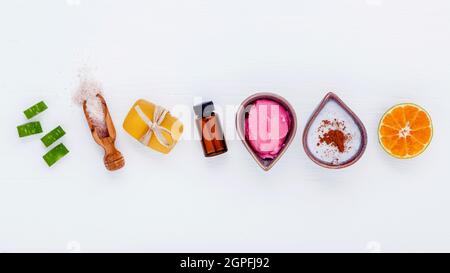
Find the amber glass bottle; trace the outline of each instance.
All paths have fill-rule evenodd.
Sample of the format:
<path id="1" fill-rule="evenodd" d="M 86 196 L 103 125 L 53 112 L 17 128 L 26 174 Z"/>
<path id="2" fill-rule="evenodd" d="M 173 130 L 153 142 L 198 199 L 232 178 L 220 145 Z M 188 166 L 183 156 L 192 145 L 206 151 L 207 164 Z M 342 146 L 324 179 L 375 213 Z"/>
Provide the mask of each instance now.
<path id="1" fill-rule="evenodd" d="M 196 121 L 199 132 L 201 137 L 201 141 L 205 157 L 211 157 L 219 155 L 227 152 L 228 150 L 226 143 L 224 134 L 218 117 L 215 112 L 214 104 L 210 101 L 194 106 L 194 110 L 196 115 Z"/>

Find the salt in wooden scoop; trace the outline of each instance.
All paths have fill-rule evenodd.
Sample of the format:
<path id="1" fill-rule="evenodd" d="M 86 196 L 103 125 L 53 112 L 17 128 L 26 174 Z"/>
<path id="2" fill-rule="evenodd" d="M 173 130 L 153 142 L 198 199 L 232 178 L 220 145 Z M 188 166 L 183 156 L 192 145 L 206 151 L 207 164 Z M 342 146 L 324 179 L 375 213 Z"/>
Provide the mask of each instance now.
<path id="1" fill-rule="evenodd" d="M 116 135 L 116 131 L 112 120 L 105 100 L 101 94 L 96 95 L 100 101 L 102 105 L 104 114 L 104 119 L 107 131 L 107 134 L 101 134 L 99 128 L 97 128 L 89 114 L 87 107 L 87 101 L 85 100 L 83 104 L 83 109 L 90 129 L 93 137 L 97 144 L 101 146 L 105 150 L 104 163 L 106 168 L 110 171 L 115 171 L 121 169 L 125 164 L 125 160 L 121 153 L 115 146 Z"/>

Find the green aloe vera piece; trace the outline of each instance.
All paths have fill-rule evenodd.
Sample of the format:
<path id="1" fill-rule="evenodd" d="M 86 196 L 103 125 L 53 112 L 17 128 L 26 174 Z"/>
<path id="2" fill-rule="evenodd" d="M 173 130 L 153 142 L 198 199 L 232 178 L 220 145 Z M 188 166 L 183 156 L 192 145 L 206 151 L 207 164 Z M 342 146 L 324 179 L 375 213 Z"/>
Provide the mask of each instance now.
<path id="1" fill-rule="evenodd" d="M 69 153 L 69 151 L 65 146 L 65 145 L 61 143 L 44 155 L 43 158 L 46 162 L 49 167 L 53 166 L 53 165 Z"/>
<path id="2" fill-rule="evenodd" d="M 66 134 L 66 132 L 61 128 L 63 127 L 59 126 L 41 138 L 41 140 L 45 146 L 45 147 L 49 147 L 50 146 Z"/>
<path id="3" fill-rule="evenodd" d="M 17 127 L 18 133 L 20 138 L 21 138 L 42 133 L 43 131 L 40 122 L 29 122 L 31 123 L 24 124 Z"/>
<path id="4" fill-rule="evenodd" d="M 46 106 L 45 102 L 42 101 L 36 104 L 24 111 L 24 113 L 27 119 L 30 119 L 34 117 L 48 109 L 47 104 Z"/>

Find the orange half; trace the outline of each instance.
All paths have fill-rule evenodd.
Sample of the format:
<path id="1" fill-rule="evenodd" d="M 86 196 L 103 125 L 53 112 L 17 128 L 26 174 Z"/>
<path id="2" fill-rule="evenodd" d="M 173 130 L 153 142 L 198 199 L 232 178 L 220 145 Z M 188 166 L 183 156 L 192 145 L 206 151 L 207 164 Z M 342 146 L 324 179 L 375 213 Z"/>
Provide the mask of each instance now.
<path id="1" fill-rule="evenodd" d="M 379 130 L 379 140 L 384 150 L 394 157 L 402 159 L 408 159 L 416 157 L 423 153 L 427 148 L 431 142 L 433 134 L 433 129 L 431 117 L 429 115 L 422 107 L 414 104 L 400 104 L 390 109 L 383 117 L 380 123 Z"/>

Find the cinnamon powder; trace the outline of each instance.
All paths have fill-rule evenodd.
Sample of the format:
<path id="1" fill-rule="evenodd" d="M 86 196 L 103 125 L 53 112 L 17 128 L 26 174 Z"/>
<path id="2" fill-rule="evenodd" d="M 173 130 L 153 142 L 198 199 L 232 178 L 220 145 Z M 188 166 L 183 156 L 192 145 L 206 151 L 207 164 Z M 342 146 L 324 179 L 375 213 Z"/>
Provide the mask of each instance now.
<path id="1" fill-rule="evenodd" d="M 338 130 L 334 129 L 327 132 L 322 136 L 321 136 L 319 140 L 320 144 L 326 143 L 327 145 L 331 145 L 337 147 L 339 152 L 341 153 L 345 152 L 345 144 L 347 140 L 348 137 L 340 130 Z"/>
<path id="2" fill-rule="evenodd" d="M 323 120 L 320 126 L 317 131 L 319 135 L 317 146 L 320 146 L 324 144 L 328 146 L 337 148 L 336 152 L 340 153 L 344 153 L 351 149 L 351 147 L 348 147 L 348 143 L 352 138 L 351 134 L 347 132 L 347 127 L 345 122 L 337 119 L 331 120 Z M 333 153 L 331 150 L 328 152 Z"/>

